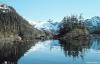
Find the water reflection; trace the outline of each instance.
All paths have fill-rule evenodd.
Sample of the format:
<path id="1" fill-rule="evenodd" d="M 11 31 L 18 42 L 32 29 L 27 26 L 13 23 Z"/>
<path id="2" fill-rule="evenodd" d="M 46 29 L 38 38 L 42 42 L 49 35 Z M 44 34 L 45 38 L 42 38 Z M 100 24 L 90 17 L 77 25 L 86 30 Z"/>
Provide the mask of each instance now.
<path id="1" fill-rule="evenodd" d="M 92 45 L 91 46 L 92 49 L 100 50 L 100 38 L 97 38 L 93 37 L 90 41 Z"/>
<path id="2" fill-rule="evenodd" d="M 95 61 L 94 62 L 100 61 L 99 58 L 100 60 L 100 55 L 98 55 L 98 54 L 100 50 L 100 39 L 98 38 L 93 38 L 95 37 L 91 38 L 91 40 L 82 40 L 84 41 L 77 40 L 54 40 L 40 41 L 38 42 L 37 40 L 29 41 L 14 42 L 8 41 L 0 41 L 0 64 L 67 64 L 65 63 L 72 64 L 85 64 L 83 63 L 87 64 L 87 62 Z M 74 63 L 73 58 L 77 59 L 76 60 Z M 94 57 L 96 58 L 93 58 Z"/>
<path id="3" fill-rule="evenodd" d="M 0 64 L 17 64 L 18 59 L 22 56 L 23 56 L 24 53 L 29 49 L 30 49 L 31 46 L 34 46 L 35 42 L 33 41 L 26 41 L 18 42 L 14 41 L 16 42 L 6 41 L 0 41 Z"/>
<path id="4" fill-rule="evenodd" d="M 90 40 L 84 40 L 86 41 L 82 40 L 84 41 L 78 40 L 60 40 L 61 48 L 64 50 L 65 56 L 69 56 L 78 57 L 80 54 L 81 52 L 81 56 L 87 49 L 89 49 L 91 45 L 89 41 Z"/>

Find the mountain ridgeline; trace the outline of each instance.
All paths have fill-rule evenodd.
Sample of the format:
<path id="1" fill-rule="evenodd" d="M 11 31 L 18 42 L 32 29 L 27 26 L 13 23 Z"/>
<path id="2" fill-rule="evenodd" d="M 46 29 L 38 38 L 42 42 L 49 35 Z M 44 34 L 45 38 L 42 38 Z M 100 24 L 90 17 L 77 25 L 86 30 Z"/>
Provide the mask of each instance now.
<path id="1" fill-rule="evenodd" d="M 2 4 L 1 6 L 0 4 L 0 37 L 10 37 L 19 36 L 24 39 L 29 38 L 39 38 L 40 36 L 44 37 L 46 34 L 45 35 L 46 32 L 41 31 L 35 28 L 31 25 L 29 24 L 27 20 L 26 20 L 18 14 L 14 8 L 13 7 Z"/>
<path id="2" fill-rule="evenodd" d="M 100 34 L 100 17 L 99 16 L 95 16 L 90 19 L 86 19 L 85 21 L 85 25 L 87 29 L 88 29 L 90 33 L 95 34 Z"/>

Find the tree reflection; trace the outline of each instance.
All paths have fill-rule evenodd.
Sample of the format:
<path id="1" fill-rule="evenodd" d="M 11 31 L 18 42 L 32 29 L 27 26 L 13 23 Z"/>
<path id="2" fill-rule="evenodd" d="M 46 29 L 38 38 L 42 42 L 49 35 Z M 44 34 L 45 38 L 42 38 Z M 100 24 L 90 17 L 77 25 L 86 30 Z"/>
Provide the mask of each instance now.
<path id="1" fill-rule="evenodd" d="M 39 41 L 35 40 L 32 40 L 34 41 L 23 41 L 19 42 L 13 41 L 15 42 L 7 41 L 0 41 L 0 64 L 17 64 L 18 59 L 20 59 L 25 53 L 25 51 L 26 53 L 28 49 L 29 50 L 32 46 L 36 46 L 34 45 Z M 60 40 L 58 41 L 58 40 L 54 42 L 54 40 L 51 44 L 51 46 L 59 46 L 63 49 L 65 56 L 74 57 L 74 58 L 79 57 L 83 58 L 84 60 L 84 53 L 86 53 L 87 49 L 91 49 L 90 48 L 97 50 L 100 50 L 100 39 L 96 38 L 91 38 L 91 40 Z M 58 42 L 59 42 L 60 43 L 55 43 Z"/>
<path id="2" fill-rule="evenodd" d="M 60 42 L 61 48 L 64 50 L 65 56 L 69 56 L 78 57 L 80 54 L 81 58 L 86 49 L 90 48 L 91 44 L 90 44 L 89 40 L 82 40 L 84 41 L 80 40 L 59 40 Z"/>
<path id="3" fill-rule="evenodd" d="M 32 41 L 26 41 L 18 42 L 14 41 L 16 42 L 12 42 L 8 41 L 10 42 L 6 41 L 0 41 L 0 64 L 17 64 L 18 59 L 22 56 L 23 56 L 25 52 L 29 49 L 30 49 L 31 46 L 34 46 L 36 41 L 34 40 Z"/>

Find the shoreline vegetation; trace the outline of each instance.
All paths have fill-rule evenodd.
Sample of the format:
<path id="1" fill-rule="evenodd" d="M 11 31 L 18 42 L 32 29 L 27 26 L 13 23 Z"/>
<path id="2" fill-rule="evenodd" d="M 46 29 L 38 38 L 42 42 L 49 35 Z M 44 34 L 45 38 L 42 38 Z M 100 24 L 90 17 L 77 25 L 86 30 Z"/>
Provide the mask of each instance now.
<path id="1" fill-rule="evenodd" d="M 57 32 L 57 34 L 53 34 L 53 31 L 51 30 L 39 30 L 30 24 L 29 23 L 29 22 L 19 15 L 13 7 L 5 5 L 6 4 L 1 4 L 0 7 L 0 40 L 10 40 L 15 41 L 13 40 L 17 41 L 26 40 L 38 39 L 36 40 L 40 39 L 39 40 L 43 39 L 41 40 L 50 39 L 70 39 L 83 40 L 81 39 L 85 40 L 83 39 L 87 40 L 90 39 L 91 34 L 86 26 L 83 18 L 81 14 L 79 15 L 81 16 L 75 16 L 75 15 L 64 17 L 60 24 L 59 25 L 58 29 L 60 29 Z"/>
<path id="2" fill-rule="evenodd" d="M 0 38 L 3 38 L 0 40 L 19 40 L 17 41 L 24 40 L 29 40 L 36 39 L 40 39 L 45 38 L 43 39 L 48 39 L 52 37 L 52 34 L 48 31 L 39 30 L 30 24 L 29 23 L 29 22 L 19 15 L 13 7 L 5 5 L 6 4 L 1 4 L 0 7 Z"/>
<path id="3" fill-rule="evenodd" d="M 88 30 L 85 26 L 83 17 L 81 15 L 78 17 L 74 15 L 70 16 L 68 16 L 63 18 L 61 25 L 59 26 L 60 30 L 59 28 L 59 34 L 54 36 L 56 37 L 54 38 L 61 39 L 69 39 L 82 40 L 86 40 L 90 39 L 90 34 Z"/>

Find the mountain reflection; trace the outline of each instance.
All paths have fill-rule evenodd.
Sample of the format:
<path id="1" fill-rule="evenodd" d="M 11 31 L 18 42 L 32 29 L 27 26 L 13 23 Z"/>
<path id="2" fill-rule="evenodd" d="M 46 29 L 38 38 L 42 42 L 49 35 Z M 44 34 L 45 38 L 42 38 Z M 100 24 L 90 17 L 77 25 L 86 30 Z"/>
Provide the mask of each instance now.
<path id="1" fill-rule="evenodd" d="M 100 37 L 93 37 L 90 41 L 92 45 L 91 44 L 91 48 L 96 50 L 100 50 Z"/>
<path id="2" fill-rule="evenodd" d="M 25 52 L 29 49 L 30 49 L 31 46 L 34 46 L 36 41 L 35 40 L 33 41 L 28 41 L 16 42 L 4 41 L 0 41 L 0 64 L 17 64 L 18 59 L 22 56 L 23 56 Z"/>

